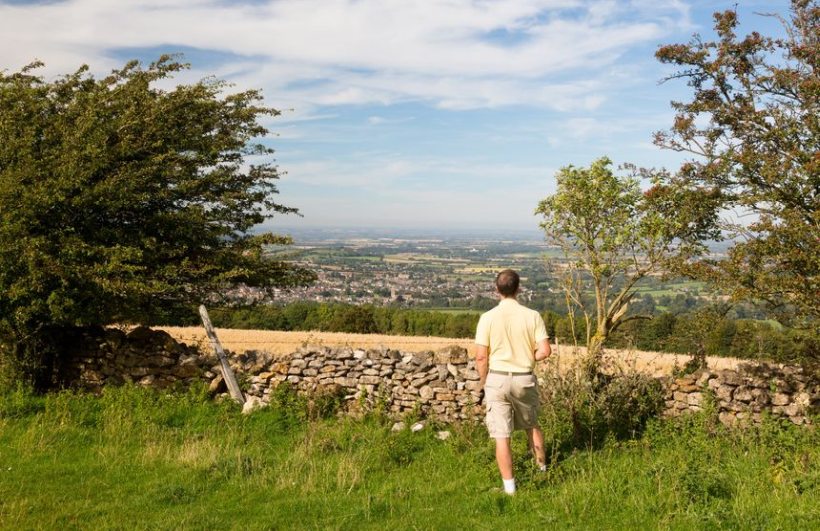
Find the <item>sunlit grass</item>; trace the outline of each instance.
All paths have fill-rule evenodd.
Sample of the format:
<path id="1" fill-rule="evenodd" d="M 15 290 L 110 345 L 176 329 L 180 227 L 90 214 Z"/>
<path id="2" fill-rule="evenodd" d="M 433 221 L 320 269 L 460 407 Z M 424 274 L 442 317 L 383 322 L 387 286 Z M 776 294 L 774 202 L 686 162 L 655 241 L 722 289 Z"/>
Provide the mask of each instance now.
<path id="1" fill-rule="evenodd" d="M 503 528 L 608 529 L 812 529 L 820 519 L 820 440 L 816 431 L 769 423 L 745 432 L 729 431 L 705 416 L 652 424 L 641 440 L 603 442 L 597 450 L 560 446 L 547 473 L 539 473 L 526 456 L 526 441 L 517 435 L 514 442 L 519 493 L 511 499 L 499 493 L 492 446 L 481 425 L 429 426 L 419 433 L 390 431 L 392 423 L 380 417 L 308 419 L 297 400 L 243 416 L 232 403 L 211 404 L 199 390 L 177 396 L 127 387 L 107 390 L 101 398 L 65 393 L 37 398 L 23 392 L 3 394 L 0 400 L 0 526 L 4 529 L 212 529 L 499 529 Z M 435 429 L 448 429 L 452 436 L 444 442 L 435 438 Z M 561 437 L 557 428 L 548 426 L 547 438 Z"/>

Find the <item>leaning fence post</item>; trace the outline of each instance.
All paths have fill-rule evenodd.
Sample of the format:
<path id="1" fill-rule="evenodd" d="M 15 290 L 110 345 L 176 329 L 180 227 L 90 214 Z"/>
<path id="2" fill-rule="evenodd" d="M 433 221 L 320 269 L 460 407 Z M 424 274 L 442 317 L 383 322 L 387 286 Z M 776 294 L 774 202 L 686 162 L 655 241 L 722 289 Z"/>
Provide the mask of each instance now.
<path id="1" fill-rule="evenodd" d="M 199 309 L 200 315 L 207 334 L 217 355 L 221 364 L 223 376 L 229 391 L 231 395 L 240 405 L 244 405 L 245 401 L 244 396 L 240 389 L 233 372 L 228 362 L 224 351 L 211 322 L 206 307 L 200 304 Z"/>

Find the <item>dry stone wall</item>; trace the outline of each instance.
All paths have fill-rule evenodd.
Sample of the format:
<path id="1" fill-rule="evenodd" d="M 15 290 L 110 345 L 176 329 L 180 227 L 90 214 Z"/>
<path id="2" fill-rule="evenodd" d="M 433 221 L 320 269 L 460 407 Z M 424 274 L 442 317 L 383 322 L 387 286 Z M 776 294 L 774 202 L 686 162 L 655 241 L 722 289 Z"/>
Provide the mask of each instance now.
<path id="1" fill-rule="evenodd" d="M 320 393 L 338 394 L 347 405 L 346 409 L 383 408 L 396 416 L 411 412 L 450 421 L 481 418 L 481 407 L 476 405 L 479 394 L 479 376 L 465 348 L 453 347 L 437 352 L 410 353 L 386 349 L 367 350 L 348 348 L 306 347 L 287 356 L 273 356 L 264 352 L 251 351 L 230 355 L 230 363 L 248 398 L 259 403 L 267 403 L 274 388 L 284 383 L 309 396 Z M 202 354 L 197 349 L 178 343 L 165 332 L 138 327 L 128 333 L 115 329 L 89 331 L 73 348 L 73 354 L 65 370 L 69 385 L 95 391 L 105 386 L 132 383 L 148 387 L 163 388 L 205 381 L 214 395 L 225 391 L 221 368 L 215 356 Z"/>
<path id="2" fill-rule="evenodd" d="M 230 355 L 230 362 L 250 401 L 260 404 L 269 402 L 272 390 L 284 383 L 309 396 L 331 393 L 344 399 L 348 410 L 363 408 L 383 408 L 398 417 L 411 412 L 448 421 L 482 418 L 483 408 L 477 404 L 479 395 L 479 378 L 474 362 L 462 347 L 452 347 L 436 352 L 412 353 L 386 349 L 369 350 L 349 348 L 307 347 L 284 357 L 253 351 Z M 72 348 L 72 354 L 63 370 L 68 385 L 99 391 L 103 386 L 131 383 L 160 389 L 205 381 L 214 395 L 224 391 L 221 369 L 214 356 L 177 342 L 165 332 L 139 327 L 127 333 L 116 329 L 89 330 Z M 704 370 L 667 382 L 666 415 L 673 416 L 701 410 L 709 403 L 713 404 L 722 422 L 728 425 L 750 421 L 758 422 L 766 412 L 798 424 L 811 424 L 811 417 L 820 413 L 820 379 L 817 372 L 809 372 L 797 367 L 747 363 L 736 370 L 710 371 Z"/>
<path id="3" fill-rule="evenodd" d="M 665 414 L 675 416 L 688 412 L 702 410 L 710 400 L 717 411 L 720 421 L 728 426 L 740 422 L 759 422 L 765 413 L 788 420 L 797 425 L 811 423 L 811 416 L 820 414 L 820 381 L 817 374 L 809 372 L 799 367 L 781 366 L 765 364 L 743 364 L 736 370 L 723 370 L 717 372 L 702 370 L 671 382 L 668 388 Z"/>
<path id="4" fill-rule="evenodd" d="M 158 388 L 166 388 L 176 384 L 184 385 L 203 380 L 214 359 L 200 354 L 199 349 L 176 342 L 169 334 L 144 327 L 138 327 L 127 333 L 118 329 L 89 329 L 71 347 L 66 365 L 62 371 L 68 385 L 96 391 L 107 385 L 119 385 L 131 383 Z"/>
<path id="5" fill-rule="evenodd" d="M 434 353 L 409 353 L 386 349 L 370 350 L 347 348 L 305 348 L 283 359 L 273 360 L 251 378 L 248 393 L 267 403 L 271 391 L 279 385 L 288 384 L 309 395 L 331 391 L 344 397 L 354 407 L 384 408 L 396 416 L 411 412 L 450 421 L 479 418 L 481 414 L 480 407 L 476 406 L 479 395 L 479 376 L 465 349 L 453 347 Z"/>

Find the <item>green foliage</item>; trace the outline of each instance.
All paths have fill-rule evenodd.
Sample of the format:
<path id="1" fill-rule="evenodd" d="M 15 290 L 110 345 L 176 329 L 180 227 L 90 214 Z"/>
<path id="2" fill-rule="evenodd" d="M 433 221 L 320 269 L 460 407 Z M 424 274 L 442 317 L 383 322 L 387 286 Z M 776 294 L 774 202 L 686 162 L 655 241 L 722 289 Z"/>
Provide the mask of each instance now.
<path id="1" fill-rule="evenodd" d="M 698 36 L 688 43 L 662 46 L 655 55 L 661 61 L 681 68 L 668 79 L 685 79 L 693 92 L 690 101 L 671 103 L 677 114 L 670 130 L 656 134 L 656 145 L 693 155 L 682 165 L 677 184 L 696 190 L 720 190 L 722 199 L 718 207 L 753 214 L 752 223 L 745 225 L 725 223 L 720 227 L 736 238 L 725 259 L 694 262 L 682 270 L 718 284 L 738 299 L 762 300 L 783 311 L 782 315 L 816 331 L 820 313 L 820 173 L 820 43 L 820 7 L 816 0 L 791 0 L 791 17 L 782 19 L 786 37 L 776 39 L 754 32 L 741 39 L 734 33 L 739 23 L 734 9 L 715 14 L 716 41 L 707 41 Z"/>
<path id="2" fill-rule="evenodd" d="M 61 330 L 117 322 L 138 322 L 165 315 L 238 283 L 267 287 L 301 284 L 313 278 L 307 271 L 262 258 L 261 245 L 267 243 L 287 243 L 287 238 L 270 235 L 249 235 L 248 230 L 272 215 L 297 212 L 272 200 L 279 175 L 276 166 L 266 163 L 244 166 L 246 156 L 270 156 L 272 150 L 254 141 L 268 133 L 258 120 L 279 113 L 262 105 L 259 91 L 225 93 L 226 83 L 211 79 L 163 90 L 172 75 L 187 67 L 166 55 L 144 69 L 136 60 L 98 80 L 84 66 L 72 74 L 49 80 L 35 74 L 37 62 L 15 73 L 0 72 L 0 238 L 0 340 L 17 345 L 16 358 L 30 363 L 29 372 L 41 369 L 37 384 L 48 385 L 54 360 L 59 357 Z"/>
<path id="3" fill-rule="evenodd" d="M 412 310 L 390 307 L 359 306 L 348 304 L 330 304 L 310 302 L 296 302 L 283 306 L 265 305 L 237 308 L 216 308 L 211 310 L 214 324 L 224 328 L 317 331 L 356 333 L 368 333 L 415 336 L 460 337 L 466 338 L 473 337 L 479 315 L 472 313 L 447 313 L 428 310 Z"/>
<path id="4" fill-rule="evenodd" d="M 589 168 L 564 167 L 556 174 L 557 192 L 541 201 L 535 213 L 543 217 L 541 224 L 548 242 L 559 247 L 567 260 L 562 271 L 569 312 L 574 313 L 578 309 L 581 313 L 575 324 L 583 323 L 586 333 L 586 343 L 594 365 L 608 336 L 624 323 L 643 316 L 626 316 L 628 305 L 637 292 L 636 284 L 647 275 L 667 269 L 671 261 L 686 259 L 701 254 L 705 249 L 701 241 L 714 233 L 706 219 L 711 219 L 709 208 L 716 200 L 713 194 L 691 193 L 661 185 L 666 173 L 632 168 L 632 175 L 618 176 L 611 169 L 611 161 L 605 157 L 593 162 Z M 644 193 L 640 191 L 638 174 L 653 181 L 654 187 Z M 590 301 L 586 293 L 592 293 L 594 297 Z"/>
<path id="5" fill-rule="evenodd" d="M 692 349 L 693 359 L 690 364 L 690 369 L 706 368 L 706 353 L 713 354 L 720 351 L 726 352 L 731 341 L 734 331 L 730 325 L 734 323 L 724 318 L 730 306 L 723 304 L 718 304 L 713 306 L 701 308 L 689 315 L 675 330 L 669 340 L 685 345 L 690 345 Z"/>
<path id="6" fill-rule="evenodd" d="M 308 397 L 298 393 L 295 388 L 288 383 L 281 383 L 272 390 L 270 397 L 270 410 L 275 411 L 284 427 L 294 427 L 300 425 L 309 420 L 325 419 L 330 418 L 337 414 L 344 402 L 344 388 L 329 386 L 319 388 Z"/>
<path id="7" fill-rule="evenodd" d="M 41 412 L 45 409 L 44 398 L 35 396 L 31 389 L 18 382 L 16 386 L 0 388 L 0 419 L 13 419 L 26 417 Z"/>
<path id="8" fill-rule="evenodd" d="M 374 309 L 370 306 L 361 306 L 351 305 L 338 312 L 334 315 L 330 324 L 330 327 L 341 332 L 355 333 L 375 333 L 377 326 L 374 317 Z"/>
<path id="9" fill-rule="evenodd" d="M 406 428 L 401 430 L 387 441 L 385 452 L 385 460 L 387 464 L 395 466 L 404 467 L 413 463 L 419 453 L 423 451 L 429 442 L 426 441 L 428 433 L 417 434 Z"/>
<path id="10" fill-rule="evenodd" d="M 550 241 L 573 253 L 571 258 L 588 269 L 590 274 L 595 277 L 610 276 L 629 267 L 629 256 L 625 256 L 624 252 L 638 245 L 639 224 L 636 216 L 641 194 L 637 179 L 617 177 L 611 170 L 611 159 L 602 158 L 593 162 L 589 168 L 564 167 L 556 174 L 557 186 L 556 193 L 541 201 L 536 212 L 544 217 L 541 225 Z"/>
<path id="11" fill-rule="evenodd" d="M 717 356 L 764 360 L 785 363 L 796 363 L 811 362 L 820 347 L 817 336 L 805 330 L 782 327 L 770 322 L 742 319 L 732 319 L 726 316 L 713 315 L 712 321 L 705 317 L 711 312 L 696 311 L 682 314 L 663 313 L 647 320 L 629 322 L 609 338 L 607 346 L 619 348 L 633 348 L 638 350 L 680 353 L 701 356 Z"/>
<path id="12" fill-rule="evenodd" d="M 542 389 L 542 412 L 545 430 L 552 434 L 553 452 L 565 453 L 573 448 L 600 447 L 609 439 L 624 440 L 636 437 L 642 432 L 649 420 L 660 414 L 664 404 L 663 390 L 657 379 L 638 373 L 631 373 L 615 376 L 598 375 L 593 381 L 579 368 L 562 373 L 557 370 L 547 371 Z"/>
<path id="13" fill-rule="evenodd" d="M 297 426 L 308 420 L 308 400 L 302 395 L 298 394 L 294 388 L 290 385 L 285 383 L 272 389 L 269 400 L 271 409 L 277 412 L 282 417 L 283 426 L 287 428 Z"/>

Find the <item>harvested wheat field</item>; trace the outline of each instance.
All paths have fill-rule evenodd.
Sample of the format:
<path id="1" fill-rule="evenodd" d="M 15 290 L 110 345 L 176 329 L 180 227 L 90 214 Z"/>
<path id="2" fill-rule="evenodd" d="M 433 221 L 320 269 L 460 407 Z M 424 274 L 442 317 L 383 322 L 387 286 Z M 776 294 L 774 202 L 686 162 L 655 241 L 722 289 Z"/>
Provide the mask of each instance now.
<path id="1" fill-rule="evenodd" d="M 433 351 L 455 345 L 466 348 L 474 356 L 473 340 L 467 339 L 432 337 L 400 336 L 322 332 L 293 332 L 258 330 L 216 329 L 219 339 L 227 350 L 234 352 L 242 352 L 250 350 L 264 351 L 276 355 L 284 355 L 306 346 L 324 346 L 333 347 L 346 346 L 354 348 L 373 349 L 386 348 L 408 352 Z M 690 358 L 686 355 L 640 351 L 607 349 L 606 358 L 611 371 L 624 371 L 635 370 L 661 376 L 670 374 L 674 368 L 683 366 Z M 206 349 L 211 348 L 204 329 L 199 327 L 159 327 L 179 341 Z M 553 361 L 562 369 L 569 367 L 586 349 L 560 345 L 554 352 Z M 708 367 L 714 370 L 733 368 L 745 360 L 734 358 L 707 357 Z"/>
<path id="2" fill-rule="evenodd" d="M 413 352 L 439 349 L 454 345 L 471 348 L 472 341 L 464 339 L 410 336 L 396 336 L 372 334 L 359 334 L 311 331 L 295 331 L 291 332 L 281 331 L 228 329 L 217 328 L 217 334 L 225 349 L 235 352 L 241 352 L 249 350 L 259 350 L 281 355 L 288 354 L 306 346 L 324 346 L 333 347 L 344 346 L 367 349 L 384 347 L 397 350 Z M 211 348 L 203 327 L 156 327 L 167 332 L 174 338 L 187 344 Z"/>

